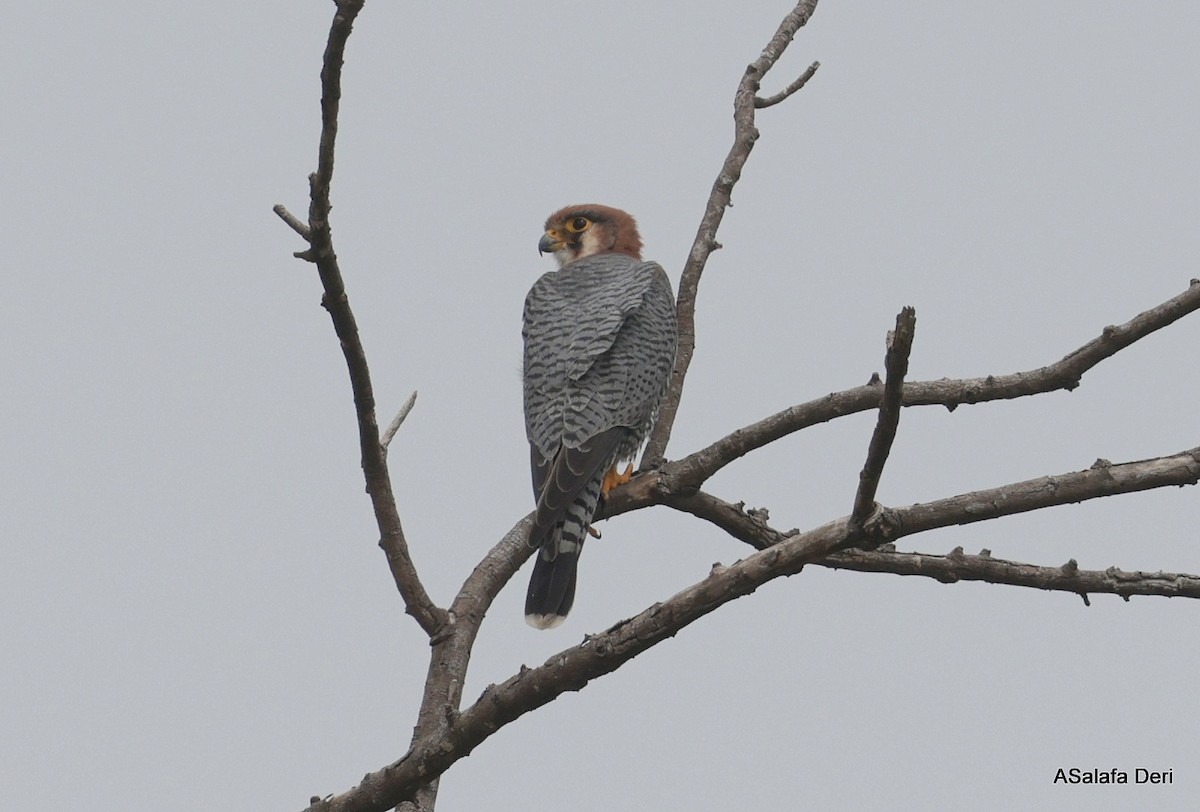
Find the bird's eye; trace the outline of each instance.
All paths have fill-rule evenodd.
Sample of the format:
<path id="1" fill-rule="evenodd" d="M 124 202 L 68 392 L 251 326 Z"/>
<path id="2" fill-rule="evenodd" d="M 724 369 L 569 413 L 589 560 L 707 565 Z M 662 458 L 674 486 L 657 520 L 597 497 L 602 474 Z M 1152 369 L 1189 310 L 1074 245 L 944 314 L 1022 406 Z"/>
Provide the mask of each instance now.
<path id="1" fill-rule="evenodd" d="M 575 217 L 567 224 L 568 230 L 575 232 L 580 232 L 586 229 L 590 225 L 590 221 L 584 217 Z"/>

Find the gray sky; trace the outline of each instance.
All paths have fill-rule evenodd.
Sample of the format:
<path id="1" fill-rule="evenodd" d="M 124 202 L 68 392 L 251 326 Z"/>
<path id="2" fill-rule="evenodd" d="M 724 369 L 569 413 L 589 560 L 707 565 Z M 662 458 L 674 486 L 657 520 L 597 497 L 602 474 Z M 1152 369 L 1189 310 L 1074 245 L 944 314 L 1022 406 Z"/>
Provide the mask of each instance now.
<path id="1" fill-rule="evenodd" d="M 29 809 L 302 809 L 310 795 L 341 792 L 406 749 L 428 650 L 391 584 L 362 487 L 347 374 L 311 267 L 290 257 L 302 244 L 269 210 L 278 201 L 302 213 L 318 135 L 317 74 L 332 7 L 328 2 L 92 3 L 67 0 L 13 6 L 0 36 L 6 286 L 0 300 L 0 788 Z M 998 374 L 1041 366 L 1184 288 L 1199 273 L 1200 11 L 1193 3 L 826 3 L 763 88 L 773 93 L 819 58 L 819 75 L 786 105 L 759 112 L 761 134 L 700 289 L 698 350 L 668 456 L 677 457 L 785 406 L 862 383 L 882 365 L 884 335 L 903 304 L 918 309 L 913 379 Z M 1195 602 L 1067 595 L 810 569 L 740 600 L 601 680 L 504 729 L 447 775 L 438 809 L 627 809 L 1182 808 L 1200 785 Z M 638 216 L 647 248 L 676 281 L 711 183 L 730 143 L 732 90 L 791 2 L 397 3 L 371 1 L 349 45 L 334 201 L 334 235 L 386 421 L 413 388 L 421 398 L 391 449 L 393 475 L 412 551 L 434 599 L 445 603 L 476 561 L 531 505 L 519 385 L 521 300 L 551 261 L 535 252 L 544 216 L 567 202 L 608 202 Z M 878 498 L 900 505 L 1092 464 L 1169 454 L 1196 445 L 1198 316 L 1105 361 L 1075 392 L 966 408 L 907 410 Z M 558 631 L 533 632 L 520 616 L 527 569 L 496 600 L 473 660 L 466 697 L 697 580 L 749 550 L 691 517 L 658 508 L 607 523 L 584 557 L 575 612 Z M 1200 572 L 1197 490 L 1172 488 L 913 537 L 901 548 L 943 553 L 956 546 L 1038 564 Z M 811 527 L 848 512 L 874 418 L 863 414 L 793 436 L 729 467 L 709 484 L 716 495 L 770 508 L 775 527 Z M 1174 769 L 1169 787 L 1055 787 L 1056 768 Z"/>

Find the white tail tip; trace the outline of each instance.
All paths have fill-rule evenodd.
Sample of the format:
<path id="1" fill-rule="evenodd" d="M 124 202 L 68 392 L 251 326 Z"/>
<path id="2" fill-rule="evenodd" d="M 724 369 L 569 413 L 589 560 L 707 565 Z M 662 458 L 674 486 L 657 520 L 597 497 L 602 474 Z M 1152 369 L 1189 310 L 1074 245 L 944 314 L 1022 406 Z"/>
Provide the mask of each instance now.
<path id="1" fill-rule="evenodd" d="M 526 623 L 532 627 L 543 630 L 555 628 L 563 623 L 566 619 L 566 615 L 546 614 L 530 614 L 525 616 Z"/>

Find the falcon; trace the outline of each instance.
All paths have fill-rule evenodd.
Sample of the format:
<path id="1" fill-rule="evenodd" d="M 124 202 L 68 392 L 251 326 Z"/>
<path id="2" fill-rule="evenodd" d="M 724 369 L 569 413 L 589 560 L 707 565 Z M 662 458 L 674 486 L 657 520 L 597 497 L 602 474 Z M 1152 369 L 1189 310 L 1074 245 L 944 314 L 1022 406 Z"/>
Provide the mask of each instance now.
<path id="1" fill-rule="evenodd" d="M 579 555 L 593 518 L 604 495 L 632 477 L 632 464 L 619 474 L 618 464 L 633 459 L 652 427 L 673 368 L 677 343 L 675 304 L 671 284 L 659 264 L 641 260 L 641 240 L 634 219 L 622 210 L 600 205 L 575 205 L 561 209 L 547 218 L 538 253 L 553 253 L 560 267 L 538 278 L 524 303 L 524 408 L 536 509 L 528 544 L 538 549 L 526 599 L 526 622 L 544 630 L 562 624 L 573 604 Z"/>

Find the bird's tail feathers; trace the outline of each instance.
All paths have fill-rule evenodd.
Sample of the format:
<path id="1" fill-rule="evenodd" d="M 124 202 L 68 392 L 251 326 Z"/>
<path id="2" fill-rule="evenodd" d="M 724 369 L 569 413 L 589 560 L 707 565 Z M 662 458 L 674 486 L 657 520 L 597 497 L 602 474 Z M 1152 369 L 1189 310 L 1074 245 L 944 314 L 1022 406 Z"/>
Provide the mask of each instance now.
<path id="1" fill-rule="evenodd" d="M 527 593 L 525 608 L 525 616 L 527 624 L 539 629 L 554 628 L 563 622 L 572 606 L 575 593 L 578 563 L 581 544 L 570 550 L 558 549 L 557 554 L 550 558 L 545 547 L 536 554 L 534 567 Z M 548 546 L 555 544 L 552 540 Z"/>
<path id="2" fill-rule="evenodd" d="M 563 622 L 574 601 L 578 560 L 598 503 L 605 471 L 609 466 L 626 428 L 619 427 L 603 432 L 579 449 L 563 448 L 547 469 L 528 543 L 539 547 L 527 594 L 525 614 L 529 625 L 542 629 L 552 628 Z"/>
<path id="3" fill-rule="evenodd" d="M 584 524 L 590 523 L 599 497 L 599 484 L 629 430 L 621 425 L 604 431 L 577 447 L 561 446 L 552 458 L 543 457 L 536 447 L 531 445 L 535 492 L 537 503 L 534 526 L 529 536 L 529 545 L 540 548 L 548 543 L 556 529 L 571 518 Z"/>

